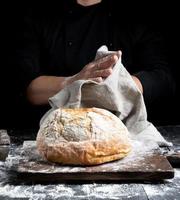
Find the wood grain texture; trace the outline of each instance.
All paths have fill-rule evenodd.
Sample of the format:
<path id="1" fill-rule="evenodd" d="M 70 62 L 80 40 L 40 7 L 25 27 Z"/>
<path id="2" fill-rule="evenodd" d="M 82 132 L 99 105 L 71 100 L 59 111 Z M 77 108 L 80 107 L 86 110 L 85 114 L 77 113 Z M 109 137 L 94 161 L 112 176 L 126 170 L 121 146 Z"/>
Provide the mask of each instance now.
<path id="1" fill-rule="evenodd" d="M 163 155 L 164 154 L 167 158 L 169 162 L 170 162 L 173 167 L 180 167 L 180 126 L 168 126 L 164 127 L 159 127 L 158 129 L 165 138 L 169 141 L 173 143 L 173 146 L 171 147 L 166 147 L 162 148 Z"/>
<path id="2" fill-rule="evenodd" d="M 107 183 L 107 181 L 100 183 L 93 182 L 93 183 L 79 184 L 81 183 L 75 184 L 74 181 L 70 184 L 65 183 L 59 184 L 50 184 L 52 177 L 47 184 L 31 184 L 27 185 L 17 181 L 13 176 L 11 184 L 8 180 L 11 172 L 8 170 L 6 170 L 6 166 L 4 166 L 4 162 L 0 162 L 0 199 L 4 200 L 25 199 L 42 199 L 43 197 L 48 200 L 52 199 L 67 200 L 65 199 L 84 200 L 90 199 L 95 200 L 112 200 L 116 199 L 147 200 L 170 200 L 179 199 L 180 195 L 180 169 L 175 169 L 175 178 L 157 182 L 153 182 L 149 181 L 143 184 L 141 183 L 133 183 L 133 180 L 126 184 L 122 181 L 117 181 L 117 183 Z M 15 131 L 14 130 L 9 132 L 11 136 L 11 141 L 14 141 L 22 145 L 22 141 L 35 139 L 36 133 L 31 130 Z M 176 138 L 178 142 L 178 135 L 174 136 L 174 132 L 180 132 L 176 131 L 178 127 L 174 126 L 174 127 L 167 128 L 168 133 L 169 132 L 170 139 L 172 138 L 177 145 Z M 17 155 L 16 149 L 14 145 L 12 147 L 12 152 Z M 162 128 L 166 131 L 166 127 Z M 0 153 L 2 153 L 1 148 L 0 149 Z M 5 147 L 3 144 L 2 149 Z M 27 178 L 30 176 L 29 174 Z"/>
<path id="3" fill-rule="evenodd" d="M 22 147 L 13 152 L 15 154 L 10 156 L 11 160 L 9 161 L 12 169 L 19 175 L 18 177 L 23 179 L 27 179 L 30 181 L 40 181 L 46 182 L 51 180 L 56 182 L 71 181 L 116 181 L 127 180 L 140 181 L 149 180 L 147 181 L 156 180 L 169 179 L 174 177 L 174 171 L 170 164 L 164 156 L 160 155 L 158 151 L 153 150 L 150 152 L 144 152 L 145 154 L 141 154 L 134 156 L 134 155 L 139 153 L 135 147 L 133 154 L 128 157 L 121 160 L 108 163 L 100 165 L 87 167 L 77 166 L 65 166 L 48 162 L 42 159 L 36 150 L 36 146 L 34 141 L 26 141 Z"/>
<path id="4" fill-rule="evenodd" d="M 10 139 L 9 135 L 8 135 L 6 130 L 1 129 L 0 132 L 0 145 L 9 145 L 10 143 Z"/>
<path id="5" fill-rule="evenodd" d="M 7 130 L 1 129 L 0 132 L 0 161 L 3 160 L 1 161 L 5 161 L 6 158 L 8 154 L 9 150 L 10 138 L 8 134 L 7 135 Z"/>

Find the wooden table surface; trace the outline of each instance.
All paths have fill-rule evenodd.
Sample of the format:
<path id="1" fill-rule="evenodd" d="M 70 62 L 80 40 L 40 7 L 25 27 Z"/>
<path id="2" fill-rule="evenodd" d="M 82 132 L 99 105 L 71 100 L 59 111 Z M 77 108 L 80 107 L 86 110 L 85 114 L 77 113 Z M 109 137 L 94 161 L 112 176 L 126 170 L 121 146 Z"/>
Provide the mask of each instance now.
<path id="1" fill-rule="evenodd" d="M 8 153 L 9 149 L 13 150 L 25 140 L 30 140 L 35 139 L 36 131 L 32 130 L 7 130 L 9 136 L 10 134 L 11 144 L 12 145 L 8 145 L 8 139 L 10 138 L 5 138 L 4 134 L 6 131 L 0 131 L 0 200 L 19 199 L 60 199 L 65 200 L 69 199 L 80 200 L 98 199 L 100 200 L 109 199 L 107 200 L 116 199 L 130 199 L 135 200 L 139 199 L 146 200 L 162 200 L 180 200 L 180 161 L 179 157 L 180 151 L 180 126 L 166 126 L 164 127 L 160 127 L 158 128 L 164 137 L 173 142 L 174 146 L 171 148 L 166 148 L 162 149 L 162 153 L 166 155 L 169 160 L 174 167 L 175 173 L 175 177 L 172 179 L 166 180 L 159 182 L 108 182 L 109 183 L 102 182 L 74 183 L 48 184 L 28 184 L 16 181 L 14 176 L 7 169 L 4 162 Z M 1 144 L 3 140 L 7 144 Z"/>

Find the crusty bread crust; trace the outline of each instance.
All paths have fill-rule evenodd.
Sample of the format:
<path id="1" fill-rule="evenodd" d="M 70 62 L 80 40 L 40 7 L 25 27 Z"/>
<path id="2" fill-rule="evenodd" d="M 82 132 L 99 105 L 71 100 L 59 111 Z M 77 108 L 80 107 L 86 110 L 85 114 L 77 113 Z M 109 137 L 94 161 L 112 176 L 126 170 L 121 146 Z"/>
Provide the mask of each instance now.
<path id="1" fill-rule="evenodd" d="M 128 136 L 128 131 L 124 124 L 122 123 L 120 119 L 107 110 L 96 108 L 85 108 L 67 109 L 63 109 L 59 108 L 51 113 L 41 126 L 37 136 L 37 146 L 40 153 L 45 158 L 49 161 L 54 162 L 65 164 L 82 165 L 94 165 L 112 161 L 125 157 L 130 151 L 131 147 Z"/>

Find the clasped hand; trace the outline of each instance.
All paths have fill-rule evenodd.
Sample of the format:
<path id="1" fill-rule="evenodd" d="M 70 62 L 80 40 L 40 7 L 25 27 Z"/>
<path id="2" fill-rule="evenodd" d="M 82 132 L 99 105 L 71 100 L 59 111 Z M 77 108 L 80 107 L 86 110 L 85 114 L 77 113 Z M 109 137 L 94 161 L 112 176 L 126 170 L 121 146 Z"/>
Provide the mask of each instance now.
<path id="1" fill-rule="evenodd" d="M 119 51 L 116 52 L 116 53 L 109 55 L 108 55 L 104 57 L 89 63 L 78 73 L 71 77 L 71 81 L 73 82 L 77 80 L 91 80 L 95 81 L 99 83 L 103 81 L 103 79 L 108 77 L 108 76 L 112 74 L 113 68 L 116 63 L 117 62 L 119 57 L 121 56 L 121 52 Z"/>

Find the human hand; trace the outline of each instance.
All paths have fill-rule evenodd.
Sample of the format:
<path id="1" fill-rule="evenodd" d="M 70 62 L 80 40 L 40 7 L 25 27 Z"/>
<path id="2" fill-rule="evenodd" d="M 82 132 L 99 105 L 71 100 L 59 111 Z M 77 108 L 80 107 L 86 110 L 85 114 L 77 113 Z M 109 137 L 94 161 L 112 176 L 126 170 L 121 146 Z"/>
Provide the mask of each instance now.
<path id="1" fill-rule="evenodd" d="M 104 57 L 94 61 L 88 64 L 78 73 L 70 78 L 70 81 L 73 82 L 77 80 L 91 80 L 95 81 L 99 83 L 103 81 L 103 79 L 108 77 L 112 72 L 113 67 L 116 63 L 118 59 L 121 55 L 121 53 L 122 52 L 118 51 L 113 54 L 109 55 L 108 55 Z"/>
<path id="2" fill-rule="evenodd" d="M 139 79 L 135 76 L 131 75 L 131 76 L 134 81 L 136 85 L 139 89 L 142 94 L 143 92 L 143 87 Z"/>

